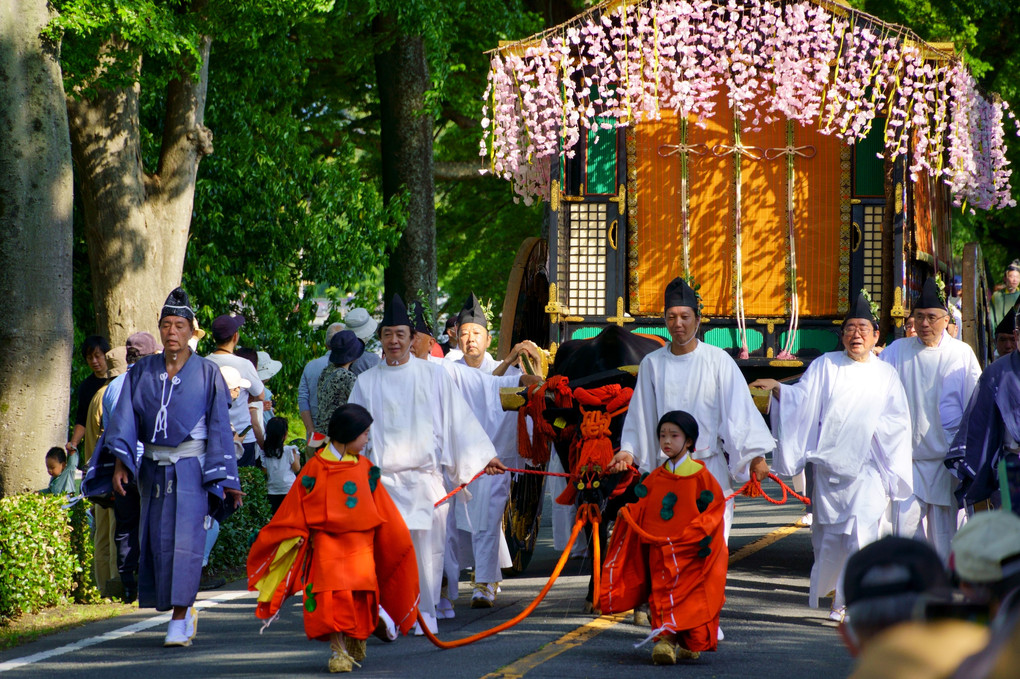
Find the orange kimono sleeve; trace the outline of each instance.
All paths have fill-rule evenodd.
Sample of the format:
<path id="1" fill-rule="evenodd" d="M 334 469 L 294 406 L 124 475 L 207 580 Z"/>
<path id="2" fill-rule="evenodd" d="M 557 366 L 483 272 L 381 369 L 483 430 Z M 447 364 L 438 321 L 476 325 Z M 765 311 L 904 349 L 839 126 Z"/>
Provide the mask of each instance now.
<path id="1" fill-rule="evenodd" d="M 304 514 L 300 494 L 300 482 L 295 482 L 271 521 L 261 529 L 249 552 L 246 566 L 249 591 L 259 591 L 256 616 L 261 619 L 271 619 L 279 610 L 286 598 L 300 591 L 303 586 L 302 570 L 307 558 L 309 530 Z"/>

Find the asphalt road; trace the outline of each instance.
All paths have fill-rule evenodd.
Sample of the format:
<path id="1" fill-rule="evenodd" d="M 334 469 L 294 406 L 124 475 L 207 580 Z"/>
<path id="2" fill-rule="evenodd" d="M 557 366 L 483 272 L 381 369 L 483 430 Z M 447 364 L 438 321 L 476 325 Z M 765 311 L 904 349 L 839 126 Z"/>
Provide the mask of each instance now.
<path id="1" fill-rule="evenodd" d="M 760 677 L 846 677 L 853 664 L 825 610 L 809 610 L 807 600 L 811 551 L 809 530 L 792 526 L 803 512 L 799 505 L 772 506 L 759 499 L 739 498 L 730 546 L 731 562 L 721 623 L 726 636 L 718 651 L 672 669 L 650 665 L 651 643 L 637 650 L 633 647 L 651 631 L 622 620 L 582 613 L 588 579 L 581 559 L 572 559 L 544 602 L 521 624 L 496 636 L 459 649 L 439 650 L 423 637 L 406 637 L 388 645 L 370 638 L 367 658 L 355 675 L 367 677 L 412 677 L 424 679 L 511 678 L 541 679 L 680 676 L 687 678 Z M 6 677 L 72 676 L 82 678 L 178 679 L 182 677 L 313 677 L 326 675 L 327 645 L 304 638 L 299 601 L 289 601 L 279 619 L 261 635 L 254 614 L 254 596 L 239 582 L 201 596 L 198 634 L 191 648 L 163 649 L 167 615 L 140 611 L 51 636 L 0 654 L 0 672 Z M 440 638 L 449 640 L 469 635 L 505 621 L 524 608 L 544 585 L 558 555 L 552 551 L 550 530 L 545 529 L 533 562 L 524 576 L 505 580 L 494 609 L 470 610 L 462 586 L 455 619 L 440 621 Z"/>

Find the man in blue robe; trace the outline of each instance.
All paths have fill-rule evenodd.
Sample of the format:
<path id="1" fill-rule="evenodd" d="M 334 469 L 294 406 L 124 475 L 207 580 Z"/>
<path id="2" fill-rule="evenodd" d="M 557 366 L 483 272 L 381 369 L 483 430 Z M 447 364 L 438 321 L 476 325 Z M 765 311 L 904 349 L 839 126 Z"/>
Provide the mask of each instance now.
<path id="1" fill-rule="evenodd" d="M 196 613 L 192 606 L 198 592 L 207 527 L 214 519 L 223 520 L 242 500 L 229 417 L 230 396 L 217 365 L 193 353 L 187 345 L 193 331 L 194 314 L 185 292 L 178 287 L 170 294 L 161 312 L 159 326 L 164 352 L 141 358 L 128 373 L 108 427 L 97 445 L 94 459 L 82 487 L 87 497 L 108 497 L 113 492 L 123 496 L 128 479 L 136 478 L 141 496 L 138 590 L 139 606 L 173 611 L 164 646 L 189 646 L 196 630 Z M 142 442 L 144 453 L 138 450 L 137 442 Z"/>
<path id="2" fill-rule="evenodd" d="M 1015 487 L 1020 466 L 1020 352 L 1014 351 L 997 360 L 983 372 L 944 462 L 962 482 L 956 494 L 961 505 L 981 505 L 987 501 L 992 508 L 1007 508 L 1020 514 L 1020 489 L 1012 488 L 1013 496 L 1000 484 L 1003 479 L 1008 479 L 1007 484 Z M 1020 328 L 1014 315 L 1013 339 L 1020 340 Z"/>

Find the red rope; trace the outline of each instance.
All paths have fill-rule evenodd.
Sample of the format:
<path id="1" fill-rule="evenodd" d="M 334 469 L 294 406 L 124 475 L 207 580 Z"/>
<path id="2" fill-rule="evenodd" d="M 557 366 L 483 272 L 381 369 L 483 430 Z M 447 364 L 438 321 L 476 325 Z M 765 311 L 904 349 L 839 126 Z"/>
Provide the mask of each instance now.
<path id="1" fill-rule="evenodd" d="M 524 609 L 512 618 L 490 629 L 463 638 L 450 641 L 439 640 L 431 631 L 419 612 L 417 618 L 419 626 L 426 636 L 433 644 L 442 649 L 450 649 L 464 646 L 494 635 L 519 623 L 534 611 L 548 593 L 565 566 L 575 541 L 584 525 L 591 522 L 593 529 L 593 547 L 597 564 L 599 556 L 599 536 L 598 525 L 601 520 L 601 514 L 597 506 L 590 504 L 579 506 L 573 529 L 566 545 L 547 583 L 533 601 Z M 599 591 L 598 569 L 595 568 L 595 593 Z"/>
<path id="2" fill-rule="evenodd" d="M 806 505 L 811 505 L 810 499 L 799 494 L 788 486 L 772 472 L 767 476 L 779 485 L 783 493 L 782 500 L 777 500 L 767 495 L 756 477 L 752 475 L 751 479 L 740 488 L 726 497 L 725 502 L 739 495 L 744 495 L 750 497 L 762 496 L 768 502 L 778 505 L 785 504 L 788 500 L 789 494 Z M 507 468 L 508 472 L 570 478 L 571 474 L 549 472 L 536 469 L 529 469 Z M 485 474 L 484 470 L 477 474 L 469 481 L 458 486 L 433 505 L 437 507 L 451 498 L 470 484 Z"/>
<path id="3" fill-rule="evenodd" d="M 767 501 L 776 505 L 786 504 L 788 497 L 788 493 L 806 505 L 811 505 L 810 499 L 797 493 L 787 485 L 773 473 L 769 473 L 768 477 L 777 483 L 781 488 L 783 495 L 781 500 L 777 500 L 767 495 L 762 488 L 761 484 L 752 473 L 750 480 L 739 489 L 726 497 L 724 501 L 728 501 L 736 496 L 741 494 L 752 497 L 760 495 Z"/>
<path id="4" fill-rule="evenodd" d="M 433 507 L 437 507 L 468 486 L 472 482 L 485 475 L 484 469 L 467 482 L 459 485 L 435 503 Z M 533 469 L 527 469 L 507 468 L 506 471 L 511 472 L 570 478 L 570 475 L 566 473 L 556 473 Z"/>

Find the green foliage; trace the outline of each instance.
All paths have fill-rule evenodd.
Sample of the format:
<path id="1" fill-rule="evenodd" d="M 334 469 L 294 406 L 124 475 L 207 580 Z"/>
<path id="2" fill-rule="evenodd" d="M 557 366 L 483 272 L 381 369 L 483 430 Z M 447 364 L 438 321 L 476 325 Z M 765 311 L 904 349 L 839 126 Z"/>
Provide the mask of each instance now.
<path id="1" fill-rule="evenodd" d="M 91 530 L 88 504 L 84 501 L 78 501 L 67 511 L 70 528 L 70 547 L 77 563 L 73 576 L 71 595 L 74 603 L 83 604 L 90 604 L 99 603 L 102 599 L 100 591 L 95 587 L 94 568 L 94 537 Z"/>
<path id="2" fill-rule="evenodd" d="M 322 17 L 310 17 L 305 22 L 265 29 L 257 46 L 213 43 L 212 63 L 219 65 L 210 84 L 205 123 L 216 133 L 216 150 L 200 167 L 184 279 L 190 294 L 201 305 L 199 321 L 206 328 L 214 317 L 230 310 L 241 310 L 249 321 L 241 330 L 241 344 L 267 351 L 285 364 L 270 385 L 280 405 L 288 409 L 295 405 L 298 382 L 305 362 L 325 352 L 323 331 L 309 326 L 316 312 L 310 294 L 302 299 L 303 282 L 314 281 L 332 293 L 332 302 L 337 308 L 350 292 L 372 299 L 378 286 L 371 271 L 381 270 L 400 235 L 400 202 L 385 207 L 377 183 L 358 166 L 356 148 L 338 133 L 336 122 L 324 116 L 313 117 L 302 104 L 308 77 L 308 63 L 318 55 L 318 32 L 324 30 Z M 208 341 L 201 351 L 212 351 Z"/>
<path id="3" fill-rule="evenodd" d="M 66 602 L 70 597 L 79 602 L 95 601 L 97 596 L 91 582 L 91 542 L 84 506 L 79 502 L 71 513 L 61 507 L 67 498 L 42 494 L 23 494 L 0 499 L 0 617 L 9 617 Z"/>
<path id="4" fill-rule="evenodd" d="M 268 502 L 266 477 L 264 472 L 256 468 L 246 467 L 239 470 L 242 491 L 246 493 L 243 505 L 222 523 L 217 541 L 210 555 L 209 568 L 217 572 L 230 572 L 245 568 L 249 548 L 258 532 L 271 519 L 271 510 Z"/>

